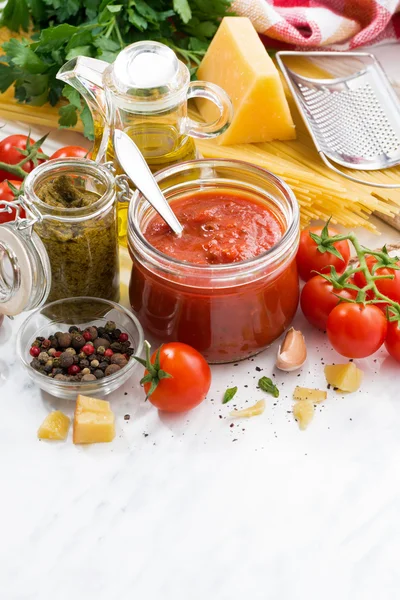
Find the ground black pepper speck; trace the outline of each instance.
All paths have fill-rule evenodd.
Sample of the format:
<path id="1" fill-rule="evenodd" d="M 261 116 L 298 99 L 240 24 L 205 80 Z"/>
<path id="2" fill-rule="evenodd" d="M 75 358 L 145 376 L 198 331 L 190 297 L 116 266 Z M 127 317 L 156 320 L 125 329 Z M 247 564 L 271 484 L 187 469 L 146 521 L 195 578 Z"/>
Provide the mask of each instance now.
<path id="1" fill-rule="evenodd" d="M 129 414 L 125 414 L 124 416 L 124 420 L 127 421 L 131 420 L 130 419 L 130 415 Z"/>

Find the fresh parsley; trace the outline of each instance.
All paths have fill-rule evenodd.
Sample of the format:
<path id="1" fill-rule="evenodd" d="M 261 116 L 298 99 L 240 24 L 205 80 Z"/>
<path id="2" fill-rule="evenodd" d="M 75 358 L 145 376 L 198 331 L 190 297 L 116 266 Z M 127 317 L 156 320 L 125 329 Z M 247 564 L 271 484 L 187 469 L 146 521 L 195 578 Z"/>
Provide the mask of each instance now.
<path id="1" fill-rule="evenodd" d="M 147 39 L 159 41 L 170 46 L 188 65 L 194 74 L 218 26 L 220 19 L 228 13 L 232 0 L 8 0 L 1 12 L 0 26 L 7 26 L 10 30 L 27 32 L 32 23 L 33 30 L 30 38 L 12 39 L 3 45 L 3 54 L 0 58 L 0 91 L 5 92 L 13 83 L 17 101 L 37 106 L 50 102 L 53 106 L 62 98 L 66 104 L 60 107 L 60 126 L 67 127 L 75 125 L 79 116 L 85 124 L 85 134 L 89 137 L 93 135 L 93 125 L 87 107 L 81 99 L 72 101 L 67 87 L 55 77 L 57 72 L 66 61 L 79 55 L 97 58 L 111 63 L 123 47 L 140 40 Z M 39 76 L 41 85 L 34 83 Z"/>

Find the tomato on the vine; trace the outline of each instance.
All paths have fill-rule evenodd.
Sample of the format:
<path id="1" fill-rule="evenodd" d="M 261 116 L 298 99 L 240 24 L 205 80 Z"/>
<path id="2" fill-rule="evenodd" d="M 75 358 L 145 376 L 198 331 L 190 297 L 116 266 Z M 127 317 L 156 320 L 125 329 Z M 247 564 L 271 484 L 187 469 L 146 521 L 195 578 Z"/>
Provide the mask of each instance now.
<path id="1" fill-rule="evenodd" d="M 50 159 L 65 158 L 69 157 L 86 158 L 91 158 L 91 154 L 89 150 L 85 148 L 78 146 L 74 146 L 66 146 L 59 149 L 51 155 Z"/>
<path id="2" fill-rule="evenodd" d="M 369 356 L 378 350 L 385 340 L 387 329 L 387 321 L 385 316 L 381 310 L 375 305 L 370 304 L 366 305 L 359 303 L 344 302 L 337 305 L 330 313 L 327 322 L 327 333 L 330 341 L 334 349 L 340 354 L 349 358 L 363 358 Z"/>
<path id="3" fill-rule="evenodd" d="M 18 189 L 19 189 L 21 185 L 21 181 L 13 180 L 7 181 L 7 180 L 0 183 L 0 201 L 13 202 L 15 198 L 12 190 L 9 186 L 9 183 Z M 0 224 L 15 220 L 16 214 L 16 210 L 13 208 L 11 213 L 4 212 L 0 212 Z M 21 218 L 25 218 L 25 211 L 21 208 L 20 213 Z"/>
<path id="4" fill-rule="evenodd" d="M 300 303 L 303 314 L 311 325 L 320 329 L 325 330 L 330 312 L 337 306 L 340 301 L 339 297 L 345 299 L 355 299 L 357 295 L 357 291 L 349 288 L 335 289 L 333 284 L 320 275 L 316 275 L 307 281 L 302 290 L 300 299 Z M 351 279 L 348 283 L 354 283 Z"/>
<path id="5" fill-rule="evenodd" d="M 28 139 L 31 145 L 35 143 L 32 139 L 25 135 L 16 135 L 12 135 L 7 137 L 0 142 L 0 162 L 6 163 L 10 165 L 16 165 L 24 159 L 24 155 L 17 149 L 26 150 L 27 146 Z M 24 179 L 18 175 L 13 174 L 4 169 L 0 169 L 0 181 L 4 181 L 6 179 L 14 179 L 20 181 Z M 25 163 L 21 168 L 27 173 L 31 172 L 35 167 L 34 162 L 31 160 Z M 44 162 L 44 159 L 38 159 L 38 164 Z M 42 149 L 40 147 L 37 152 L 42 153 Z"/>
<path id="6" fill-rule="evenodd" d="M 400 362 L 400 323 L 397 321 L 393 321 L 388 323 L 387 333 L 386 335 L 385 346 L 388 352 L 396 361 Z"/>
<path id="7" fill-rule="evenodd" d="M 376 280 L 375 284 L 379 292 L 396 302 L 400 303 L 400 270 L 394 269 L 388 266 L 376 269 L 374 275 L 383 276 L 393 276 L 393 280 L 389 278 Z M 361 288 L 366 285 L 366 280 L 364 275 L 361 271 L 354 274 L 354 279 L 357 286 Z M 377 258 L 373 256 L 368 256 L 366 259 L 367 267 L 371 273 L 373 268 L 377 262 Z M 384 311 L 385 311 L 388 303 L 380 302 L 376 305 Z M 374 299 L 374 293 L 370 289 L 367 293 L 367 299 Z M 400 267 L 400 261 L 396 264 Z"/>
<path id="8" fill-rule="evenodd" d="M 318 249 L 318 244 L 310 237 L 310 232 L 314 234 L 321 235 L 323 228 L 319 227 L 310 227 L 301 232 L 299 246 L 296 258 L 299 275 L 304 281 L 308 281 L 312 277 L 318 273 L 330 273 L 330 266 L 334 266 L 338 273 L 343 273 L 348 265 L 350 254 L 350 248 L 348 240 L 339 241 L 334 243 L 334 248 L 342 255 L 342 259 L 328 251 L 322 252 Z M 328 230 L 329 236 L 334 236 L 338 235 L 338 231 L 329 227 Z"/>
<path id="9" fill-rule="evenodd" d="M 172 412 L 182 412 L 192 409 L 204 400 L 209 390 L 211 382 L 211 371 L 209 365 L 201 354 L 189 345 L 178 342 L 163 344 L 151 357 L 152 373 L 148 361 L 141 359 L 138 360 L 147 367 L 142 381 L 146 395 L 151 403 L 161 411 Z"/>

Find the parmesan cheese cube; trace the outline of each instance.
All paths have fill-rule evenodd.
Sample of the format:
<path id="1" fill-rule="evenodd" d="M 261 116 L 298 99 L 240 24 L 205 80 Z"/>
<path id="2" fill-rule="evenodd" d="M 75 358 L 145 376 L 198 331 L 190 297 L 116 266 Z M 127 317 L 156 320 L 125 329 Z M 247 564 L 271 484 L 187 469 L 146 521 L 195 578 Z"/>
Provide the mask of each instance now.
<path id="1" fill-rule="evenodd" d="M 79 395 L 77 399 L 75 410 L 73 426 L 73 444 L 81 444 L 107 442 L 111 442 L 115 436 L 115 418 L 108 401 L 106 401 Z"/>

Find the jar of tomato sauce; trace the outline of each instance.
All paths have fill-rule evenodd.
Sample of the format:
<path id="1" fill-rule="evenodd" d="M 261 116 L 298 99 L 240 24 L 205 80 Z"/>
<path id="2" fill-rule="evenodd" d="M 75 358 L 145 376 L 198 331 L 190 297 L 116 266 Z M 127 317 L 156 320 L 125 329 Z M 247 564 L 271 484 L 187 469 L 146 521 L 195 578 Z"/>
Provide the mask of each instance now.
<path id="1" fill-rule="evenodd" d="M 267 347 L 290 325 L 298 305 L 299 285 L 295 258 L 299 239 L 299 208 L 294 194 L 283 181 L 266 170 L 241 161 L 219 160 L 194 160 L 162 170 L 156 176 L 159 185 L 184 228 L 182 236 L 175 236 L 138 191 L 130 206 L 128 233 L 129 250 L 133 263 L 130 284 L 130 303 L 147 333 L 161 342 L 180 341 L 197 348 L 210 363 L 232 362 L 254 355 Z"/>

